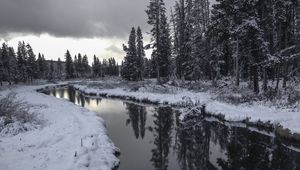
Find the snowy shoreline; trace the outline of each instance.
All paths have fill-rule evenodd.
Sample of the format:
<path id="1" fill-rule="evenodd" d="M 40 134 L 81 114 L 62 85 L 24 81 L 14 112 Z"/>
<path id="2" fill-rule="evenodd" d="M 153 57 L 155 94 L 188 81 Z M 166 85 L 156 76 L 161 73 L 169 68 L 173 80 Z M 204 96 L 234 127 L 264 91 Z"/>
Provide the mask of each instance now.
<path id="1" fill-rule="evenodd" d="M 34 106 L 33 109 L 37 114 L 39 119 L 44 121 L 42 127 L 13 136 L 4 136 L 0 137 L 0 162 L 1 168 L 18 170 L 25 169 L 41 169 L 46 170 L 61 169 L 65 170 L 70 169 L 95 169 L 110 170 L 118 166 L 119 161 L 115 154 L 120 151 L 114 145 L 108 136 L 106 130 L 103 120 L 93 112 L 64 100 L 55 98 L 41 93 L 36 92 L 36 90 L 50 86 L 55 87 L 59 84 L 49 84 L 38 86 L 18 86 L 9 90 L 1 91 L 0 94 L 4 95 L 12 91 L 16 93 L 18 98 L 23 100 Z"/>
<path id="2" fill-rule="evenodd" d="M 163 105 L 165 104 L 178 107 L 193 106 L 205 106 L 206 112 L 226 121 L 235 122 L 245 122 L 250 125 L 256 125 L 268 127 L 272 126 L 277 134 L 283 137 L 300 141 L 300 111 L 292 111 L 264 105 L 260 103 L 256 105 L 242 104 L 236 105 L 230 104 L 212 99 L 212 95 L 208 92 L 193 92 L 186 89 L 181 89 L 172 93 L 166 93 L 162 94 L 153 92 L 151 90 L 142 88 L 136 91 L 131 91 L 125 88 L 100 89 L 95 87 L 88 86 L 89 82 L 85 85 L 76 83 L 72 83 L 69 85 L 87 95 L 123 99 L 142 103 L 144 102 L 154 104 L 159 104 Z M 184 114 L 181 116 L 183 120 Z"/>

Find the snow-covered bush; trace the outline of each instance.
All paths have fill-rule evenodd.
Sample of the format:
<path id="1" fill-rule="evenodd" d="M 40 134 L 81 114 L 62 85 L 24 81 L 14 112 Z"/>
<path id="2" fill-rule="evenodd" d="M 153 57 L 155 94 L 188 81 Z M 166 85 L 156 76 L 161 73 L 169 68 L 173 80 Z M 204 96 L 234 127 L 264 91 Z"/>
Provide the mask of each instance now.
<path id="1" fill-rule="evenodd" d="M 32 123 L 36 124 L 38 122 L 34 113 L 30 112 L 31 106 L 27 103 L 17 98 L 15 93 L 10 93 L 4 97 L 0 97 L 0 135 L 9 134 L 15 135 L 17 134 L 31 129 L 31 125 Z"/>

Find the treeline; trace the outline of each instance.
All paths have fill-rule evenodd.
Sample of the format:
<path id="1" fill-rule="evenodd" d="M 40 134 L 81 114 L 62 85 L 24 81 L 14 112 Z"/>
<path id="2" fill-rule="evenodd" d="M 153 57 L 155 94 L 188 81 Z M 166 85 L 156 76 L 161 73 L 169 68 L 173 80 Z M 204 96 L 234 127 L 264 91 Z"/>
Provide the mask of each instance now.
<path id="1" fill-rule="evenodd" d="M 262 89 L 266 91 L 270 89 L 268 81 L 276 82 L 276 89 L 278 89 L 281 81 L 284 88 L 289 80 L 299 79 L 300 71 L 299 47 L 300 39 L 300 9 L 297 0 L 259 0 L 251 1 L 229 0 L 219 0 L 210 8 L 209 0 L 178 0 L 171 12 L 170 21 L 166 16 L 166 9 L 163 0 L 151 0 L 146 11 L 148 18 L 148 24 L 152 25 L 151 34 L 152 37 L 150 45 L 139 47 L 141 41 L 133 28 L 128 42 L 128 46 L 123 46 L 126 53 L 125 61 L 123 65 L 123 77 L 129 80 L 141 80 L 144 78 L 152 78 L 156 77 L 160 83 L 176 78 L 183 80 L 211 80 L 215 86 L 222 79 L 234 78 L 236 86 L 239 86 L 240 81 L 248 82 L 250 87 L 257 93 Z M 145 59 L 143 49 L 153 48 L 151 59 Z M 259 82 L 263 82 L 261 87 Z"/>
<path id="2" fill-rule="evenodd" d="M 30 44 L 26 44 L 23 42 L 19 42 L 16 53 L 13 47 L 9 47 L 5 42 L 0 49 L 0 83 L 2 87 L 4 81 L 8 82 L 9 84 L 21 82 L 31 82 L 35 79 L 50 79 L 55 76 L 60 75 L 55 72 L 62 73 L 62 63 L 59 58 L 57 65 L 57 69 L 54 70 L 53 62 L 46 61 L 43 54 L 39 54 L 37 59 Z"/>
<path id="3" fill-rule="evenodd" d="M 94 56 L 94 61 L 92 66 L 89 65 L 88 59 L 87 55 L 80 55 L 82 54 L 75 55 L 73 60 L 68 50 L 65 56 L 66 61 L 62 61 L 59 57 L 57 61 L 50 60 L 46 60 L 43 54 L 39 54 L 36 56 L 30 44 L 25 44 L 25 42 L 19 42 L 16 53 L 13 47 L 9 47 L 5 42 L 0 49 L 0 85 L 2 86 L 4 82 L 8 82 L 10 85 L 14 83 L 23 82 L 31 82 L 36 79 L 59 80 L 63 79 L 78 78 L 83 78 L 113 76 L 119 76 L 119 68 L 118 64 L 114 58 L 104 59 L 101 64 L 100 59 Z"/>
<path id="4" fill-rule="evenodd" d="M 89 64 L 87 55 L 82 56 L 79 52 L 79 54 L 74 56 L 74 60 L 69 52 L 68 49 L 65 55 L 65 64 L 66 76 L 65 74 L 66 79 L 79 78 L 96 78 L 108 76 L 119 76 L 119 66 L 115 59 L 113 58 L 109 58 L 108 60 L 104 59 L 103 58 L 102 64 L 99 58 L 94 55 L 94 59 L 91 67 Z"/>

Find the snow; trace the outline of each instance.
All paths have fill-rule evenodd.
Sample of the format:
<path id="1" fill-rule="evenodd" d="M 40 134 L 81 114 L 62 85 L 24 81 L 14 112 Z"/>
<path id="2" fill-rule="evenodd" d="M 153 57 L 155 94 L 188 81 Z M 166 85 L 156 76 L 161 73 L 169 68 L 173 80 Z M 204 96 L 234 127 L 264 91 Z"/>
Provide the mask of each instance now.
<path id="1" fill-rule="evenodd" d="M 298 110 L 294 111 L 287 109 L 281 109 L 274 106 L 270 106 L 257 102 L 251 105 L 247 104 L 243 104 L 235 105 L 227 103 L 214 100 L 214 95 L 209 92 L 196 92 L 190 91 L 184 88 L 180 88 L 171 90 L 167 93 L 158 93 L 152 90 L 150 84 L 147 89 L 143 87 L 136 91 L 130 91 L 125 88 L 101 89 L 95 87 L 93 88 L 86 85 L 78 84 L 73 84 L 75 88 L 88 94 L 107 95 L 108 97 L 112 96 L 127 97 L 132 98 L 136 100 L 143 101 L 149 101 L 154 102 L 160 104 L 169 104 L 179 106 L 189 106 L 206 105 L 206 111 L 211 114 L 218 115 L 223 115 L 227 121 L 242 121 L 247 120 L 254 123 L 258 122 L 271 123 L 274 125 L 281 125 L 283 128 L 288 129 L 293 133 L 297 133 L 300 134 L 300 113 Z M 184 118 L 185 114 L 184 113 L 181 117 L 182 120 Z"/>
<path id="2" fill-rule="evenodd" d="M 119 96 L 121 97 L 123 96 L 133 98 L 137 100 L 144 101 L 148 100 L 155 103 L 164 104 L 168 103 L 169 104 L 184 105 L 190 103 L 201 103 L 202 101 L 206 101 L 209 99 L 209 95 L 206 93 L 199 92 L 197 93 L 191 92 L 187 90 L 183 89 L 181 89 L 175 92 L 171 93 L 163 93 L 153 92 L 153 89 L 149 92 L 143 88 L 136 92 L 130 91 L 126 89 L 122 88 L 106 89 L 98 89 L 89 87 L 82 85 L 78 85 L 76 84 L 72 86 L 88 94 L 94 94 L 101 95 L 105 94 L 109 97 Z"/>
<path id="3" fill-rule="evenodd" d="M 15 170 L 28 169 L 60 169 L 64 170 L 73 169 L 95 169 L 108 170 L 118 165 L 119 161 L 114 154 L 118 150 L 111 141 L 107 135 L 103 120 L 94 113 L 65 100 L 56 98 L 36 92 L 37 89 L 56 85 L 45 85 L 41 86 L 21 86 L 8 90 L 0 92 L 2 96 L 12 91 L 16 91 L 18 98 L 23 99 L 34 106 L 33 111 L 37 113 L 38 118 L 42 120 L 43 124 L 39 126 L 31 125 L 25 125 L 30 130 L 19 134 L 15 133 L 14 127 L 18 127 L 18 122 L 13 126 L 8 128 L 9 133 L 14 135 L 8 136 L 4 135 L 0 137 L 0 161 L 1 169 L 11 169 Z M 184 108 L 188 107 L 198 109 L 197 106 L 205 105 L 208 112 L 215 115 L 223 115 L 226 120 L 236 122 L 247 120 L 254 123 L 259 121 L 271 123 L 275 125 L 279 125 L 290 130 L 291 132 L 300 134 L 300 112 L 296 110 L 281 109 L 256 102 L 252 105 L 248 104 L 243 104 L 235 105 L 215 100 L 214 94 L 210 92 L 196 92 L 183 88 L 166 85 L 160 86 L 151 83 L 144 85 L 136 84 L 138 88 L 122 86 L 122 82 L 117 86 L 109 82 L 110 86 L 108 86 L 102 81 L 86 81 L 84 85 L 82 82 L 67 82 L 79 90 L 88 94 L 105 95 L 108 97 L 118 97 L 131 99 L 142 101 L 149 101 L 161 104 L 169 104 Z M 189 112 L 186 112 L 180 116 L 181 120 Z"/>
<path id="4" fill-rule="evenodd" d="M 43 125 L 39 128 L 34 129 L 14 136 L 4 136 L 0 137 L 0 169 L 25 170 L 31 170 L 35 169 L 40 170 L 52 170 L 56 169 L 65 170 L 73 169 L 106 170 L 110 170 L 119 164 L 119 159 L 113 154 L 118 150 L 111 141 L 107 135 L 103 120 L 94 113 L 73 104 L 67 101 L 36 92 L 35 90 L 46 86 L 22 86 L 13 89 L 17 94 L 17 96 L 30 104 L 34 105 L 34 109 L 37 113 L 39 119 L 43 120 Z M 1 95 L 7 93 L 12 90 L 1 91 Z"/>

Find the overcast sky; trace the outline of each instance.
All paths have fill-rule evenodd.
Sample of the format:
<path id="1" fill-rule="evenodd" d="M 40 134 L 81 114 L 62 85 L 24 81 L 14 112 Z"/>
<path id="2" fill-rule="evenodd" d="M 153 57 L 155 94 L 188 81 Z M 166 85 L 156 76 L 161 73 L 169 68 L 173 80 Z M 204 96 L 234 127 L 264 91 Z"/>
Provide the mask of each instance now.
<path id="1" fill-rule="evenodd" d="M 33 47 L 36 53 L 40 52 L 45 54 L 48 59 L 52 59 L 63 58 L 66 50 L 69 49 L 73 55 L 79 53 L 87 54 L 91 58 L 94 53 L 100 58 L 109 57 L 117 57 L 119 61 L 123 58 L 124 54 L 122 50 L 122 44 L 126 43 L 128 34 L 132 26 L 141 26 L 143 31 L 149 31 L 149 27 L 146 22 L 147 18 L 145 10 L 150 0 L 0 0 L 0 41 L 5 41 L 16 48 L 18 41 L 24 41 L 30 43 Z M 168 11 L 173 4 L 175 0 L 165 0 Z"/>

